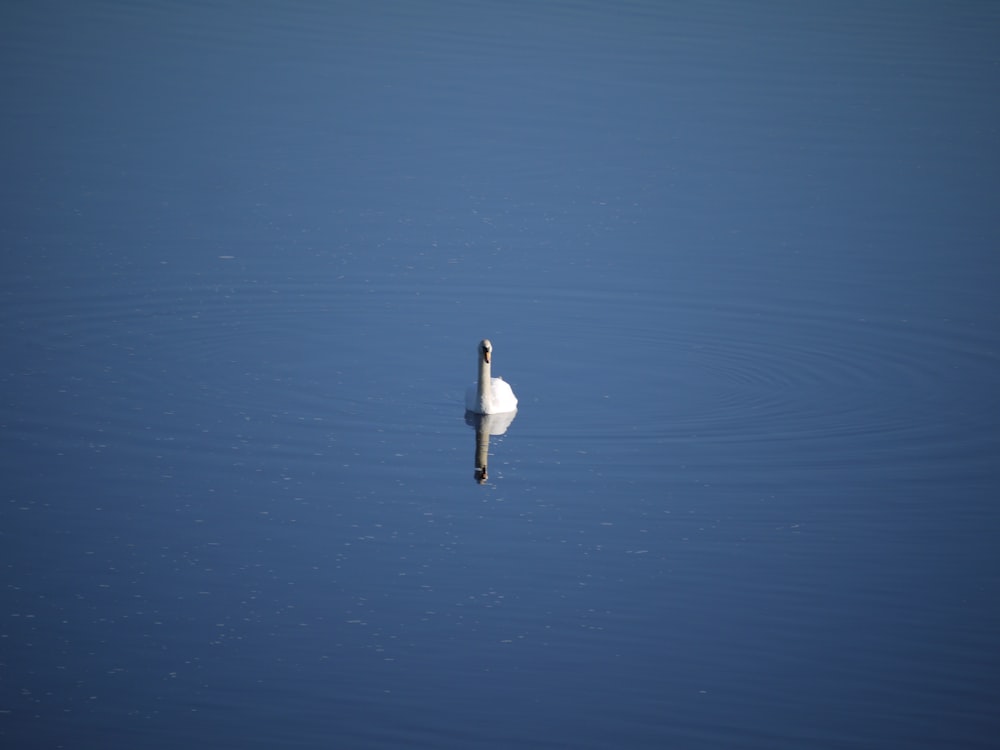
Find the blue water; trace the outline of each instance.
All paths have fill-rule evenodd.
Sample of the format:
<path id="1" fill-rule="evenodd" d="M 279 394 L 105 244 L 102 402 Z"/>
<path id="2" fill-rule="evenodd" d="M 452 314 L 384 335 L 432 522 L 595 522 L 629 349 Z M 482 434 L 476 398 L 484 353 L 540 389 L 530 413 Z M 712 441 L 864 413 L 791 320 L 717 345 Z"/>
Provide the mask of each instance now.
<path id="1" fill-rule="evenodd" d="M 0 737 L 9 747 L 416 748 L 989 748 L 1000 734 L 1000 510 L 998 193 L 1000 8 L 991 3 L 688 3 L 67 3 L 54 0 L 0 8 L 2 312 L 0 319 L 0 570 Z M 503 434 L 490 436 L 488 481 L 476 483 L 477 434 L 462 406 L 481 337 L 494 341 L 494 371 L 513 385 L 520 409 Z"/>

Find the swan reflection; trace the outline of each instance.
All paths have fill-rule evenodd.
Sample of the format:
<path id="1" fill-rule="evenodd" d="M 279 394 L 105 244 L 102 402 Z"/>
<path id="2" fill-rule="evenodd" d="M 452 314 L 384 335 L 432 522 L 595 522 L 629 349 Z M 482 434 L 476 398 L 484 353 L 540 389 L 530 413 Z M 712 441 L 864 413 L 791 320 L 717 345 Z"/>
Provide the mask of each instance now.
<path id="1" fill-rule="evenodd" d="M 488 460 L 490 436 L 504 434 L 516 416 L 516 411 L 484 415 L 466 411 L 466 423 L 475 428 L 476 438 L 475 465 L 474 478 L 480 484 L 484 484 L 488 478 Z"/>

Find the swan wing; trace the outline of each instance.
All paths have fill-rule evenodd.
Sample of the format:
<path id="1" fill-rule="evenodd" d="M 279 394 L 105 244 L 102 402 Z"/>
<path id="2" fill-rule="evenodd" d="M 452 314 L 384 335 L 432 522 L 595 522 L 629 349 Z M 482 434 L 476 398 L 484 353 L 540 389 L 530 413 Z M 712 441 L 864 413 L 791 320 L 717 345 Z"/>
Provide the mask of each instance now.
<path id="1" fill-rule="evenodd" d="M 481 413 L 481 406 L 479 403 L 477 389 L 477 384 L 473 383 L 467 388 L 465 396 L 465 404 L 467 410 L 477 413 Z"/>
<path id="2" fill-rule="evenodd" d="M 499 413 L 515 411 L 517 407 L 518 400 L 514 394 L 510 385 L 500 377 L 496 377 L 491 380 L 492 399 L 493 401 L 491 413 Z"/>

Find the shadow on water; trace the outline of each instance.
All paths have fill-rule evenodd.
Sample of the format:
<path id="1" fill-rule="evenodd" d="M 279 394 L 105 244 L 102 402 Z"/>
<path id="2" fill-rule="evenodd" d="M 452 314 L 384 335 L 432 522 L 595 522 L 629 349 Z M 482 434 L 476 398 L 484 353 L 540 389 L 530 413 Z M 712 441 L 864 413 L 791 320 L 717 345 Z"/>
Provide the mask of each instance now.
<path id="1" fill-rule="evenodd" d="M 475 428 L 476 442 L 474 479 L 480 484 L 485 484 L 488 479 L 488 465 L 490 435 L 503 435 L 516 417 L 516 411 L 487 415 L 481 415 L 467 410 L 465 414 L 466 423 Z"/>

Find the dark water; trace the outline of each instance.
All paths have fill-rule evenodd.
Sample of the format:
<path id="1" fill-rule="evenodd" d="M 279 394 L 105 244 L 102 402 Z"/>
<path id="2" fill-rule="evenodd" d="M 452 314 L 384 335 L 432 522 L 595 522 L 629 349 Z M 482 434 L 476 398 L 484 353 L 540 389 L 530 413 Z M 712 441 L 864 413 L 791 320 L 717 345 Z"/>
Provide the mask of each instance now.
<path id="1" fill-rule="evenodd" d="M 900 3 L 733 3 L 8 3 L 0 11 L 2 312 L 0 564 L 0 736 L 9 747 L 418 748 L 991 748 L 1000 734 L 997 377 L 1000 355 L 998 159 L 1000 12 L 991 2 Z M 491 437 L 488 483 L 473 481 L 476 436 L 461 408 L 480 337 L 494 340 L 494 370 L 513 384 L 521 408 L 503 435 Z"/>

